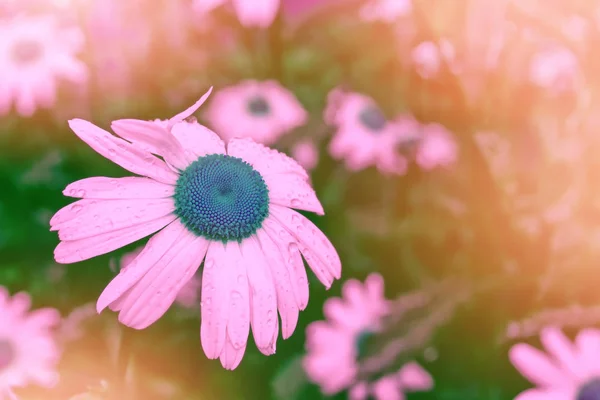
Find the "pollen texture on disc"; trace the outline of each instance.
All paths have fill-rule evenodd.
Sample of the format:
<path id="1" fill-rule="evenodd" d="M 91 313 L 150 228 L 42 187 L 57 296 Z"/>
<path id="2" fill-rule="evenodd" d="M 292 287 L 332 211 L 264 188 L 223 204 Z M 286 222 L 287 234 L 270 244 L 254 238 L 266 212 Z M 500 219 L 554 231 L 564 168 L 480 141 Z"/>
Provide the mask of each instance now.
<path id="1" fill-rule="evenodd" d="M 195 234 L 209 239 L 223 242 L 240 241 L 254 234 L 262 225 L 269 212 L 269 203 L 268 188 L 261 175 L 246 162 L 236 157 L 218 154 L 201 157 L 186 168 L 178 179 L 174 196 L 177 215 L 188 229 Z"/>

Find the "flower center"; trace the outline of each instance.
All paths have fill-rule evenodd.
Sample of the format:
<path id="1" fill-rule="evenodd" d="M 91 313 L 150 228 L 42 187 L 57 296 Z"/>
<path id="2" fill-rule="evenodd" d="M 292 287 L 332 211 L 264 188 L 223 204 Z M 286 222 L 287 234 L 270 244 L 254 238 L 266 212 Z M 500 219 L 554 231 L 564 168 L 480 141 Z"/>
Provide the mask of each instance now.
<path id="1" fill-rule="evenodd" d="M 600 377 L 591 380 L 584 384 L 580 389 L 577 395 L 576 400 L 600 400 Z"/>
<path id="2" fill-rule="evenodd" d="M 217 240 L 225 243 L 229 241 L 240 241 L 254 234 L 262 225 L 269 212 L 269 203 L 268 188 L 261 175 L 246 162 L 236 157 L 218 154 L 212 154 L 200 158 L 188 166 L 182 173 L 177 182 L 174 198 L 176 209 L 175 213 L 189 230 L 195 234 L 211 240 Z"/>
<path id="3" fill-rule="evenodd" d="M 385 127 L 387 122 L 385 117 L 379 108 L 373 106 L 369 106 L 362 110 L 359 115 L 359 119 L 362 124 L 370 130 L 376 132 L 381 131 Z"/>
<path id="4" fill-rule="evenodd" d="M 0 372 L 10 366 L 16 355 L 14 347 L 11 342 L 5 339 L 0 339 Z"/>
<path id="5" fill-rule="evenodd" d="M 265 116 L 269 114 L 271 110 L 269 104 L 264 97 L 260 96 L 254 96 L 249 100 L 247 104 L 247 108 L 250 113 L 255 116 Z"/>
<path id="6" fill-rule="evenodd" d="M 31 39 L 27 39 L 16 42 L 12 48 L 11 53 L 13 61 L 19 65 L 23 65 L 30 64 L 40 59 L 43 53 L 43 47 L 40 42 Z"/>
<path id="7" fill-rule="evenodd" d="M 372 346 L 375 339 L 375 334 L 371 331 L 367 330 L 363 330 L 356 337 L 355 341 L 356 361 L 361 360 L 365 358 Z"/>

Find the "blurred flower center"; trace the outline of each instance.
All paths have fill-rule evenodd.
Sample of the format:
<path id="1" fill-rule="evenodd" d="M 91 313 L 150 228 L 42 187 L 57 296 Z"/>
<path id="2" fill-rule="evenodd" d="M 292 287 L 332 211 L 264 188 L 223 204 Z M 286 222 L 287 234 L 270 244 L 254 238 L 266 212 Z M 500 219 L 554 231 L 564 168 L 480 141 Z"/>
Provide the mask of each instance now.
<path id="1" fill-rule="evenodd" d="M 11 53 L 13 61 L 20 65 L 24 65 L 33 63 L 41 58 L 44 50 L 42 45 L 39 41 L 28 39 L 18 41 L 13 45 Z"/>
<path id="2" fill-rule="evenodd" d="M 360 122 L 366 127 L 370 130 L 375 132 L 380 131 L 385 127 L 387 122 L 385 117 L 379 108 L 373 106 L 369 106 L 360 112 L 359 117 Z"/>
<path id="3" fill-rule="evenodd" d="M 8 367 L 9 367 L 12 362 L 15 358 L 16 354 L 15 355 L 15 350 L 13 344 L 9 341 L 5 339 L 0 339 L 0 372 Z"/>
<path id="4" fill-rule="evenodd" d="M 199 236 L 224 242 L 233 241 L 239 241 L 252 235 L 261 227 L 264 220 L 268 215 L 269 205 L 268 189 L 261 175 L 246 162 L 236 157 L 218 154 L 212 154 L 200 158 L 183 171 L 177 182 L 174 198 L 175 199 L 176 213 L 189 230 Z"/>
<path id="5" fill-rule="evenodd" d="M 355 344 L 356 356 L 357 361 L 366 358 L 367 354 L 369 354 L 369 349 L 371 349 L 376 337 L 375 333 L 371 331 L 367 330 L 362 330 L 357 336 L 355 340 Z"/>
<path id="6" fill-rule="evenodd" d="M 577 396 L 575 400 L 600 400 L 600 378 L 594 378 L 585 384 L 581 387 Z"/>
<path id="7" fill-rule="evenodd" d="M 398 151 L 402 154 L 410 157 L 414 155 L 418 148 L 421 142 L 422 137 L 416 131 L 415 133 L 402 138 L 398 141 L 397 146 Z"/>
<path id="8" fill-rule="evenodd" d="M 249 112 L 253 115 L 258 116 L 267 116 L 270 112 L 270 107 L 268 103 L 264 97 L 260 96 L 254 96 L 248 101 L 247 108 Z"/>

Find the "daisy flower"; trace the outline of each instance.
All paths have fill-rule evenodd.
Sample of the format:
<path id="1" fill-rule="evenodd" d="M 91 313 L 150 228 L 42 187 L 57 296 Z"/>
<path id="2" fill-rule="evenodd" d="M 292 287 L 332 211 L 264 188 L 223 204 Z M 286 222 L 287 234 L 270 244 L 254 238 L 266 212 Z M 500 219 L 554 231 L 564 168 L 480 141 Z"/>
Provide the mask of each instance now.
<path id="1" fill-rule="evenodd" d="M 231 0 L 237 16 L 241 24 L 246 27 L 251 27 L 268 28 L 273 22 L 276 16 L 280 6 L 280 0 Z M 203 15 L 228 2 L 228 0 L 193 0 L 193 9 L 197 12 Z"/>
<path id="2" fill-rule="evenodd" d="M 265 81 L 261 82 L 248 80 L 223 89 L 216 93 L 205 115 L 210 125 L 226 142 L 234 138 L 250 138 L 257 142 L 269 145 L 291 130 L 306 123 L 308 115 L 293 94 L 274 81 Z"/>
<path id="3" fill-rule="evenodd" d="M 318 162 L 319 156 L 318 150 L 316 146 L 313 141 L 309 140 L 303 140 L 294 145 L 292 149 L 292 157 L 302 166 L 309 171 L 315 168 Z"/>
<path id="4" fill-rule="evenodd" d="M 29 295 L 23 292 L 18 293 L 11 297 L 5 288 L 0 287 L 0 351 L 0 399 L 3 394 L 10 393 L 12 388 L 21 387 L 33 383 L 46 387 L 53 387 L 58 378 L 55 368 L 59 355 L 59 350 L 50 330 L 60 322 L 60 314 L 54 309 L 46 308 L 30 312 L 31 301 Z"/>
<path id="5" fill-rule="evenodd" d="M 31 116 L 38 107 L 49 108 L 55 104 L 57 93 L 57 78 L 63 78 L 78 84 L 84 83 L 87 78 L 87 68 L 82 62 L 75 58 L 75 54 L 83 47 L 83 34 L 76 28 L 65 29 L 58 26 L 58 21 L 51 16 L 20 16 L 1 22 L 0 27 L 0 116 L 8 114 L 13 103 L 18 114 L 25 116 Z"/>
<path id="6" fill-rule="evenodd" d="M 303 361 L 304 368 L 310 380 L 319 385 L 324 394 L 332 395 L 344 390 L 349 390 L 349 398 L 355 400 L 365 399 L 372 395 L 381 400 L 403 399 L 402 392 L 406 391 L 431 389 L 432 383 L 431 377 L 418 364 L 411 362 L 403 366 L 399 371 L 385 376 L 375 382 L 360 381 L 357 376 L 365 343 L 376 336 L 382 330 L 382 320 L 389 312 L 389 301 L 385 299 L 383 292 L 384 282 L 380 274 L 371 274 L 363 284 L 356 280 L 347 280 L 342 289 L 342 298 L 330 298 L 325 302 L 324 313 L 327 321 L 318 321 L 310 324 L 307 328 L 307 338 L 306 347 L 308 352 Z"/>
<path id="7" fill-rule="evenodd" d="M 418 129 L 418 122 L 401 117 L 395 121 L 388 121 L 382 112 L 372 99 L 359 93 L 344 93 L 335 88 L 328 97 L 328 103 L 324 115 L 325 122 L 336 127 L 337 131 L 329 145 L 329 151 L 333 158 L 344 160 L 348 169 L 356 171 L 364 169 L 370 166 L 375 166 L 383 173 L 403 174 L 407 171 L 408 161 L 396 151 L 396 147 L 406 133 Z"/>
<path id="8" fill-rule="evenodd" d="M 131 119 L 114 121 L 111 126 L 119 138 L 85 120 L 69 120 L 70 128 L 95 151 L 140 177 L 111 178 L 93 177 L 70 184 L 64 191 L 65 195 L 82 199 L 59 210 L 50 221 L 51 229 L 57 231 L 61 240 L 54 253 L 57 263 L 74 263 L 107 253 L 155 233 L 138 256 L 111 281 L 98 300 L 96 309 L 100 312 L 107 306 L 119 312 L 119 322 L 136 329 L 146 328 L 162 316 L 172 304 L 180 290 L 193 276 L 203 261 L 201 305 L 201 341 L 205 354 L 212 359 L 220 358 L 224 368 L 233 369 L 240 363 L 245 350 L 250 326 L 257 346 L 265 355 L 274 354 L 279 327 L 278 311 L 281 318 L 282 336 L 287 339 L 295 329 L 299 311 L 306 307 L 308 300 L 308 284 L 301 254 L 326 288 L 341 275 L 341 264 L 335 249 L 323 233 L 306 218 L 291 208 L 323 214 L 323 209 L 308 181 L 308 174 L 291 158 L 247 139 L 232 139 L 226 146 L 215 133 L 197 123 L 184 122 L 209 96 L 210 90 L 193 106 L 170 119 L 166 128 L 155 122 Z"/>
<path id="9" fill-rule="evenodd" d="M 542 352 L 527 344 L 520 343 L 513 346 L 509 353 L 510 361 L 520 373 L 537 386 L 537 388 L 524 391 L 517 396 L 514 400 L 563 400 L 567 399 L 582 400 L 594 400 L 600 398 L 600 361 L 598 355 L 600 351 L 600 330 L 594 329 L 585 329 L 578 334 L 574 343 L 570 342 L 558 328 L 546 328 L 540 332 L 541 341 L 547 352 Z"/>
<path id="10" fill-rule="evenodd" d="M 443 167 L 451 165 L 456 162 L 458 149 L 456 143 L 450 133 L 442 125 L 434 123 L 423 126 L 423 135 L 415 157 L 416 162 L 422 169 L 429 170 L 439 167 Z"/>

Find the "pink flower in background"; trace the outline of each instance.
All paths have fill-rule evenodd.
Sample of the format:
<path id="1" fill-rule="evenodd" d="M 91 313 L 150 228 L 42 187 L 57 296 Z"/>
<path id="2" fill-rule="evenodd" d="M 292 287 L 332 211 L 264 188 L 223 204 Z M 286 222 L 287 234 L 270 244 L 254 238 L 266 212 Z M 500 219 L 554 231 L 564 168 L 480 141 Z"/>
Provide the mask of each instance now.
<path id="1" fill-rule="evenodd" d="M 570 50 L 560 47 L 552 47 L 539 52 L 533 57 L 530 67 L 530 78 L 533 83 L 545 89 L 557 92 L 573 89 L 577 76 L 579 70 L 577 57 Z"/>
<path id="2" fill-rule="evenodd" d="M 319 155 L 318 150 L 316 146 L 312 140 L 303 140 L 295 145 L 292 149 L 292 157 L 304 168 L 309 171 L 316 167 L 319 159 Z"/>
<path id="3" fill-rule="evenodd" d="M 454 46 L 448 41 L 443 39 L 437 44 L 430 41 L 426 41 L 421 43 L 412 50 L 411 58 L 418 74 L 425 79 L 430 79 L 439 73 L 444 57 L 447 61 L 455 74 L 458 70 L 457 65 L 454 60 L 455 56 Z"/>
<path id="4" fill-rule="evenodd" d="M 391 22 L 402 16 L 409 14 L 412 10 L 412 0 L 372 0 L 361 8 L 360 13 L 361 18 L 367 21 L 378 20 Z"/>
<path id="5" fill-rule="evenodd" d="M 367 399 L 371 395 L 380 400 L 388 400 L 403 399 L 403 391 L 428 390 L 433 386 L 431 376 L 414 362 L 408 363 L 395 373 L 384 376 L 372 384 L 357 380 L 360 363 L 359 357 L 366 341 L 376 336 L 382 327 L 382 319 L 389 311 L 389 302 L 385 299 L 383 291 L 383 278 L 378 274 L 371 274 L 363 284 L 355 280 L 350 280 L 345 283 L 342 290 L 342 298 L 330 298 L 325 302 L 324 311 L 327 320 L 314 322 L 307 327 L 306 355 L 303 361 L 304 368 L 310 380 L 319 385 L 324 394 L 333 395 L 344 390 L 349 390 L 349 398 L 355 400 Z"/>
<path id="6" fill-rule="evenodd" d="M 65 29 L 58 26 L 55 18 L 48 16 L 20 16 L 3 21 L 0 25 L 0 116 L 8 114 L 13 103 L 18 114 L 25 116 L 31 116 L 39 107 L 50 108 L 56 103 L 58 77 L 81 85 L 87 80 L 87 70 L 85 65 L 74 56 L 83 47 L 83 34 L 75 28 Z"/>
<path id="7" fill-rule="evenodd" d="M 280 0 L 231 0 L 239 21 L 243 26 L 250 27 L 254 27 L 267 28 L 272 24 L 276 16 L 280 6 Z M 201 14 L 205 14 L 222 5 L 229 2 L 226 0 L 194 0 L 193 7 L 195 11 Z"/>
<path id="8" fill-rule="evenodd" d="M 439 167 L 445 167 L 456 163 L 458 148 L 454 139 L 444 126 L 435 123 L 423 126 L 423 135 L 420 144 L 416 153 L 416 162 L 422 169 L 429 170 Z"/>
<path id="9" fill-rule="evenodd" d="M 587 329 L 579 332 L 574 344 L 570 342 L 558 328 L 545 328 L 540 335 L 542 343 L 546 349 L 546 354 L 527 344 L 520 343 L 513 346 L 509 353 L 510 361 L 520 373 L 537 386 L 537 388 L 527 390 L 518 395 L 514 400 L 561 400 L 565 399 L 586 400 L 592 400 L 600 398 L 600 360 L 598 356 L 600 352 L 600 330 L 594 329 Z"/>
<path id="10" fill-rule="evenodd" d="M 234 138 L 250 138 L 257 142 L 268 145 L 272 144 L 289 131 L 306 123 L 308 114 L 292 93 L 275 81 L 266 81 L 260 82 L 247 80 L 223 89 L 216 93 L 206 113 L 206 117 L 210 125 L 226 142 Z"/>
<path id="11" fill-rule="evenodd" d="M 328 97 L 328 103 L 323 117 L 327 123 L 336 127 L 337 131 L 329 145 L 329 153 L 336 159 L 343 159 L 350 170 L 358 171 L 374 165 L 383 173 L 403 174 L 407 171 L 408 161 L 396 151 L 396 146 L 406 132 L 417 128 L 417 123 L 401 118 L 395 121 L 387 121 L 382 112 L 371 98 L 358 93 L 345 93 L 335 88 Z"/>
<path id="12" fill-rule="evenodd" d="M 50 330 L 60 322 L 60 314 L 54 309 L 47 308 L 30 311 L 31 301 L 29 295 L 23 292 L 18 293 L 11 297 L 5 288 L 0 287 L 0 396 L 4 393 L 10 392 L 10 388 L 23 387 L 31 383 L 51 388 L 57 382 L 58 376 L 55 368 L 59 357 L 59 350 Z"/>
<path id="13" fill-rule="evenodd" d="M 70 120 L 69 125 L 77 135 L 100 154 L 141 177 L 110 178 L 94 177 L 75 182 L 65 189 L 64 195 L 82 199 L 59 210 L 50 221 L 51 229 L 57 231 L 61 241 L 54 252 L 57 263 L 74 263 L 107 253 L 155 233 L 138 256 L 119 272 L 98 299 L 97 311 L 108 307 L 119 312 L 119 322 L 136 329 L 146 328 L 162 316 L 173 303 L 178 293 L 194 275 L 203 261 L 201 307 L 201 342 L 206 355 L 212 359 L 220 358 L 224 368 L 235 369 L 243 358 L 251 325 L 256 346 L 266 355 L 274 354 L 279 330 L 278 310 L 281 318 L 282 336 L 287 339 L 295 330 L 299 312 L 306 307 L 308 300 L 308 283 L 302 255 L 321 282 L 328 288 L 341 274 L 341 264 L 336 251 L 324 234 L 306 218 L 291 208 L 324 214 L 322 207 L 309 183 L 307 172 L 289 157 L 247 139 L 232 139 L 226 146 L 215 133 L 198 124 L 183 121 L 198 109 L 208 96 L 210 90 L 193 106 L 172 118 L 165 126 L 155 122 L 131 119 L 114 121 L 111 126 L 121 139 L 85 120 Z"/>

